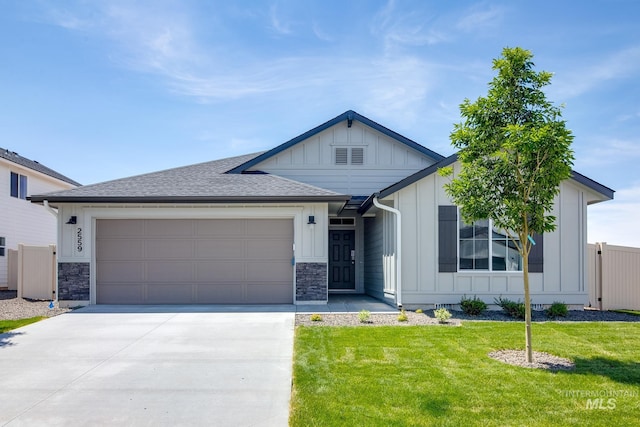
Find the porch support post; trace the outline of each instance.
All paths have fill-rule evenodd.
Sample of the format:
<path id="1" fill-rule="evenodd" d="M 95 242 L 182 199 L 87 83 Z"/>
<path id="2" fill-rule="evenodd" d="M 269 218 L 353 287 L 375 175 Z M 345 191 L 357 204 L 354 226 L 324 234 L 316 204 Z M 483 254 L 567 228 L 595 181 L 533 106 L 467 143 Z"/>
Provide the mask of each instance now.
<path id="1" fill-rule="evenodd" d="M 401 234 L 401 215 L 400 211 L 380 203 L 378 200 L 378 195 L 376 194 L 373 199 L 373 204 L 378 208 L 393 213 L 396 217 L 396 240 L 395 244 L 396 252 L 396 304 L 400 309 L 402 306 L 401 265 L 401 249 L 402 245 Z"/>

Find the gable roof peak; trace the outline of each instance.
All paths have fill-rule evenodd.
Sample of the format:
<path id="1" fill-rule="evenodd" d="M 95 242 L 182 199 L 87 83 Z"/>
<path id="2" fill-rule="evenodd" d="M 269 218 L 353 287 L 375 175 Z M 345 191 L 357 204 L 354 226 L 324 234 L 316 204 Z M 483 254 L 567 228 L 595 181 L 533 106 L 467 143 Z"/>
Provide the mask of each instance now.
<path id="1" fill-rule="evenodd" d="M 348 110 L 343 113 L 328 121 L 256 157 L 234 168 L 227 171 L 227 173 L 243 173 L 250 168 L 279 153 L 303 141 L 308 139 L 325 130 L 342 122 L 347 121 L 347 126 L 351 127 L 354 120 L 359 122 L 431 158 L 437 162 L 443 159 L 444 157 L 414 141 L 399 134 L 360 114 L 353 110 Z"/>

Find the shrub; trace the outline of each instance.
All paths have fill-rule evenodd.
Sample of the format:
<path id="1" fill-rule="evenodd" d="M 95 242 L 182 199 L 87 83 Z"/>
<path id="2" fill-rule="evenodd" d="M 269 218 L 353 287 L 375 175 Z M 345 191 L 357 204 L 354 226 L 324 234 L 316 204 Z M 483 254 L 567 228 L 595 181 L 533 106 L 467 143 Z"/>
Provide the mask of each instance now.
<path id="1" fill-rule="evenodd" d="M 436 310 L 435 309 L 434 314 L 439 323 L 446 323 L 452 316 L 450 312 L 445 308 L 440 308 Z"/>
<path id="2" fill-rule="evenodd" d="M 397 318 L 398 321 L 402 322 L 406 322 L 408 321 L 408 317 L 404 309 L 403 308 Z"/>
<path id="3" fill-rule="evenodd" d="M 316 314 L 311 314 L 310 319 L 311 321 L 316 322 L 322 321 L 322 316 L 320 314 L 314 313 Z"/>
<path id="4" fill-rule="evenodd" d="M 519 300 L 517 302 L 510 300 L 506 298 L 499 297 L 494 300 L 496 304 L 500 306 L 503 310 L 507 314 L 514 318 L 523 319 L 525 318 L 525 304 Z"/>
<path id="5" fill-rule="evenodd" d="M 483 301 L 475 296 L 471 299 L 467 298 L 465 294 L 460 302 L 460 306 L 463 312 L 469 315 L 480 315 L 483 311 L 487 309 L 487 304 Z"/>
<path id="6" fill-rule="evenodd" d="M 420 309 L 416 309 L 415 312 L 416 313 L 420 314 L 423 313 L 423 310 L 419 308 Z"/>
<path id="7" fill-rule="evenodd" d="M 367 310 L 362 309 L 358 314 L 359 321 L 362 323 L 368 323 L 370 320 L 370 312 Z"/>
<path id="8" fill-rule="evenodd" d="M 545 310 L 546 315 L 551 318 L 561 317 L 565 317 L 568 313 L 568 309 L 566 304 L 562 302 L 553 302 L 552 305 Z"/>

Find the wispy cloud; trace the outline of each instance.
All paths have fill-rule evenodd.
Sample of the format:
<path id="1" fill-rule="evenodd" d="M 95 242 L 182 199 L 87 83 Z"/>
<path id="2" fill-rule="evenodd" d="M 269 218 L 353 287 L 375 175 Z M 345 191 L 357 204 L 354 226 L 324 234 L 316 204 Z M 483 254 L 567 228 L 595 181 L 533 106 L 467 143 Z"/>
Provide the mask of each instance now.
<path id="1" fill-rule="evenodd" d="M 397 8 L 395 0 L 389 0 L 382 9 L 380 9 L 373 19 L 371 27 L 371 31 L 374 36 L 382 38 L 386 49 L 390 50 L 396 47 L 434 45 L 447 41 L 447 36 L 444 32 L 437 29 L 431 17 L 422 12 L 415 10 L 407 11 L 402 8 Z"/>
<path id="2" fill-rule="evenodd" d="M 278 34 L 283 35 L 287 35 L 292 34 L 291 23 L 283 20 L 280 14 L 278 9 L 277 4 L 272 4 L 269 10 L 270 28 Z"/>
<path id="3" fill-rule="evenodd" d="M 587 63 L 575 63 L 574 69 L 565 71 L 559 74 L 553 85 L 550 89 L 556 96 L 564 99 L 576 97 L 590 91 L 599 86 L 604 82 L 613 80 L 624 79 L 634 75 L 640 70 L 640 46 L 635 46 L 610 54 L 609 56 L 598 58 L 597 62 Z"/>
<path id="4" fill-rule="evenodd" d="M 378 116 L 396 117 L 408 121 L 413 121 L 424 103 L 428 93 L 436 80 L 432 71 L 434 66 L 416 58 L 408 57 L 390 57 L 374 61 L 371 65 L 370 77 L 368 82 L 359 83 L 361 93 L 360 95 L 366 109 Z"/>
<path id="5" fill-rule="evenodd" d="M 334 41 L 334 37 L 333 37 L 322 29 L 320 25 L 316 22 L 314 22 L 312 26 L 312 29 L 314 34 L 318 39 L 326 42 L 330 42 Z"/>
<path id="6" fill-rule="evenodd" d="M 630 187 L 622 189 L 616 192 L 614 201 L 600 203 L 589 207 L 588 211 L 588 241 L 592 243 L 595 242 L 606 242 L 610 244 L 636 247 L 640 247 L 640 232 L 638 232 L 638 212 L 640 212 L 640 183 L 636 183 Z"/>
<path id="7" fill-rule="evenodd" d="M 178 69 L 184 69 L 202 61 L 203 56 L 194 40 L 191 23 L 187 11 L 179 6 L 171 7 L 166 4 L 152 11 L 144 7 L 126 2 L 113 1 L 104 3 L 96 2 L 87 7 L 79 8 L 76 14 L 54 8 L 49 10 L 49 18 L 51 22 L 69 30 L 81 32 L 96 38 L 103 38 L 113 43 L 114 49 L 108 54 L 113 60 L 140 71 L 150 71 L 162 74 Z"/>
<path id="8" fill-rule="evenodd" d="M 636 140 L 625 140 L 614 138 L 596 138 L 595 142 L 592 137 L 592 139 L 582 152 L 579 159 L 581 167 L 603 166 L 605 165 L 618 164 L 622 161 L 627 162 L 634 162 L 640 160 L 640 139 Z"/>
<path id="9" fill-rule="evenodd" d="M 481 4 L 472 7 L 457 21 L 456 28 L 465 32 L 476 32 L 490 28 L 494 28 L 500 24 L 502 20 L 504 12 L 502 9 L 494 5 Z"/>
<path id="10" fill-rule="evenodd" d="M 113 2 L 98 6 L 86 16 L 76 17 L 55 12 L 50 17 L 57 24 L 72 31 L 79 31 L 110 40 L 113 51 L 108 54 L 122 65 L 140 72 L 158 76 L 170 90 L 177 94 L 192 97 L 204 103 L 245 98 L 266 94 L 295 92 L 311 96 L 325 96 L 328 91 L 344 98 L 349 106 L 356 100 L 371 111 L 388 113 L 414 107 L 423 100 L 432 82 L 428 80 L 429 64 L 410 56 L 392 55 L 386 52 L 379 57 L 329 54 L 325 55 L 286 56 L 237 60 L 217 53 L 223 41 L 205 44 L 197 39 L 196 23 L 187 10 L 177 6 L 173 9 L 162 8 L 162 12 L 155 13 L 134 4 Z M 396 43 L 417 43 L 423 36 L 418 29 L 404 29 L 402 34 L 398 22 L 387 36 Z M 292 28 L 279 18 L 277 7 L 270 8 L 270 23 L 279 34 L 287 34 Z M 317 28 L 316 37 L 324 36 Z"/>

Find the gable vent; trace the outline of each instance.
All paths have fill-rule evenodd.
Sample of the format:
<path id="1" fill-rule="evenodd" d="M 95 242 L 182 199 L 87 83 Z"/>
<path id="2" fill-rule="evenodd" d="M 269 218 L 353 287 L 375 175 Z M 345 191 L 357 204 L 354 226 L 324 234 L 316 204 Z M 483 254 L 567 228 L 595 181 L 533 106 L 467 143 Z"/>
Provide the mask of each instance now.
<path id="1" fill-rule="evenodd" d="M 352 148 L 351 151 L 351 164 L 356 165 L 362 165 L 364 162 L 364 150 L 361 146 L 357 148 Z"/>
<path id="2" fill-rule="evenodd" d="M 347 163 L 347 157 L 348 153 L 347 148 L 336 148 L 335 151 L 335 164 L 338 165 L 346 165 Z"/>

